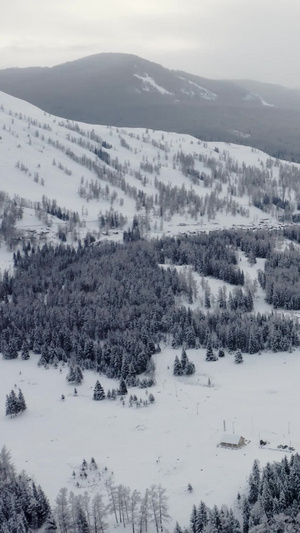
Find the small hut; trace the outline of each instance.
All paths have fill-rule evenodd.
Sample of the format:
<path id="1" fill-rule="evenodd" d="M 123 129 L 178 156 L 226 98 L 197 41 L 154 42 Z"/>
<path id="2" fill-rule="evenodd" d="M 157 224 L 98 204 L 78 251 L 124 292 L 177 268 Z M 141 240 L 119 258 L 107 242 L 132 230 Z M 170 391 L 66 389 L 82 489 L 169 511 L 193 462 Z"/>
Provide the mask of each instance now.
<path id="1" fill-rule="evenodd" d="M 236 434 L 232 434 L 224 433 L 221 440 L 220 445 L 221 446 L 235 449 L 243 447 L 246 443 L 246 441 L 244 437 L 240 435 Z"/>

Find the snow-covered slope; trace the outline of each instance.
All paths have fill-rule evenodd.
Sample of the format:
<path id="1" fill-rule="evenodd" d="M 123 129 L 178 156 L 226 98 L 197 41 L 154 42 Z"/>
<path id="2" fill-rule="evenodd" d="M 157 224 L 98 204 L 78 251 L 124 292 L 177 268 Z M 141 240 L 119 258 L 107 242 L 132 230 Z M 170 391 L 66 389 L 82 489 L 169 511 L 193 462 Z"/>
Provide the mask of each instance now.
<path id="1" fill-rule="evenodd" d="M 187 135 L 140 129 L 125 129 L 76 123 L 54 117 L 25 102 L 0 92 L 0 188 L 28 210 L 19 225 L 36 231 L 40 225 L 45 231 L 45 224 L 36 219 L 34 208 L 45 209 L 43 200 L 55 201 L 58 207 L 78 213 L 81 224 L 76 227 L 80 234 L 88 231 L 99 231 L 98 216 L 117 212 L 125 217 L 125 228 L 131 225 L 134 214 L 140 217 L 142 231 L 149 234 L 189 232 L 240 225 L 251 226 L 277 224 L 281 210 L 271 203 L 266 214 L 253 205 L 255 195 L 272 194 L 290 201 L 294 209 L 299 194 L 297 178 L 298 166 L 279 162 L 262 152 L 248 147 L 218 142 L 206 143 Z M 64 225 L 62 220 L 48 213 L 48 226 L 52 226 L 52 235 L 56 234 L 58 225 Z M 285 184 L 281 178 L 285 172 Z"/>

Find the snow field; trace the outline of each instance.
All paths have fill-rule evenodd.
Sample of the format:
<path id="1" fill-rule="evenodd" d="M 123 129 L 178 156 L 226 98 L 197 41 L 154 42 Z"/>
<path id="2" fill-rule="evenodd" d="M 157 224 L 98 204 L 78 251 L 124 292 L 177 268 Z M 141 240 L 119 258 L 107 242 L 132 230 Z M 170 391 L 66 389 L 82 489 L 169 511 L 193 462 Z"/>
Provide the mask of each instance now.
<path id="1" fill-rule="evenodd" d="M 0 401 L 2 405 L 0 419 L 0 445 L 6 445 L 18 470 L 24 469 L 39 482 L 53 504 L 59 489 L 64 486 L 76 493 L 81 490 L 95 491 L 95 487 L 75 488 L 71 473 L 80 466 L 84 457 L 89 462 L 93 456 L 101 470 L 107 467 L 108 476 L 112 471 L 114 482 L 142 491 L 154 484 L 161 484 L 167 491 L 169 499 L 169 510 L 173 523 L 187 524 L 193 504 L 198 505 L 201 499 L 208 505 L 235 505 L 237 492 L 245 492 L 252 463 L 256 457 L 262 466 L 268 461 L 281 460 L 283 453 L 275 448 L 280 444 L 291 445 L 300 451 L 300 428 L 295 407 L 299 402 L 298 376 L 300 371 L 300 350 L 291 354 L 265 353 L 261 355 L 243 355 L 245 363 L 235 366 L 233 354 L 226 353 L 225 358 L 211 363 L 205 362 L 205 350 L 187 350 L 188 356 L 196 365 L 196 374 L 190 377 L 173 377 L 172 371 L 175 355 L 180 355 L 180 350 L 165 348 L 155 358 L 157 384 L 151 389 L 156 401 L 147 407 L 128 407 L 128 397 L 125 406 L 118 400 L 92 401 L 93 388 L 98 377 L 105 391 L 118 386 L 117 382 L 89 371 L 85 372 L 83 385 L 77 386 L 78 396 L 73 395 L 74 387 L 68 384 L 65 379 L 68 369 L 41 368 L 37 366 L 38 356 L 32 355 L 29 361 L 0 359 Z M 28 408 L 24 414 L 12 419 L 4 416 L 5 397 L 15 385 L 22 389 Z M 227 432 L 239 434 L 250 442 L 242 449 L 230 450 L 217 447 L 223 433 L 224 419 Z M 130 389 L 129 393 L 146 399 L 146 392 L 142 389 Z M 258 447 L 260 438 L 269 441 L 266 449 Z M 188 482 L 193 486 L 193 494 L 187 492 Z M 100 484 L 97 490 L 105 492 L 104 486 Z M 213 385 L 208 388 L 208 377 Z M 60 400 L 61 394 L 65 395 L 65 401 Z"/>

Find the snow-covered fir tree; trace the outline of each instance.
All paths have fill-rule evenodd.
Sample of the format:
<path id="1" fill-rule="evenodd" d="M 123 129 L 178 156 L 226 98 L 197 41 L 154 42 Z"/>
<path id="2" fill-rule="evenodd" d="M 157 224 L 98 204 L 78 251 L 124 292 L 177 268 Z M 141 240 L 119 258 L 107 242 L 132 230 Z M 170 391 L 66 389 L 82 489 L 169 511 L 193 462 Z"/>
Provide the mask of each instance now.
<path id="1" fill-rule="evenodd" d="M 26 410 L 27 408 L 24 396 L 20 388 L 19 390 L 18 397 L 15 393 L 14 390 L 11 390 L 10 394 L 7 395 L 6 398 L 5 408 L 6 416 L 10 416 L 12 417 Z"/>
<path id="2" fill-rule="evenodd" d="M 70 383 L 77 384 L 77 385 L 82 383 L 83 379 L 83 374 L 81 369 L 79 365 L 72 365 L 71 364 L 70 369 L 66 377 L 66 380 Z"/>
<path id="3" fill-rule="evenodd" d="M 99 381 L 100 380 L 97 380 L 95 386 L 93 395 L 93 399 L 97 401 L 104 400 L 105 398 L 105 393 L 103 388 Z"/>
<path id="4" fill-rule="evenodd" d="M 237 350 L 235 354 L 235 356 L 234 360 L 236 364 L 244 363 L 243 362 L 243 358 L 242 354 L 240 350 Z"/>
<path id="5" fill-rule="evenodd" d="M 183 370 L 182 365 L 177 355 L 175 357 L 173 368 L 173 375 L 178 376 L 182 375 L 183 374 Z"/>
<path id="6" fill-rule="evenodd" d="M 208 342 L 207 348 L 206 351 L 206 361 L 216 361 L 216 357 L 213 350 L 211 342 Z"/>

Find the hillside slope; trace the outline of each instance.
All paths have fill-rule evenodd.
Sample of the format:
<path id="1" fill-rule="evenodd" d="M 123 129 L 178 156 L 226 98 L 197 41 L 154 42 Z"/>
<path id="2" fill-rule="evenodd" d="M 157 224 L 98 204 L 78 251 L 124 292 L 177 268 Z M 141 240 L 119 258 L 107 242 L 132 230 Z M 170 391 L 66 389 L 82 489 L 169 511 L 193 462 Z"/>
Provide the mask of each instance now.
<path id="1" fill-rule="evenodd" d="M 1 128 L 0 151 L 0 189 L 23 208 L 23 218 L 16 221 L 16 226 L 26 228 L 33 236 L 44 231 L 57 235 L 59 231 L 76 240 L 88 231 L 114 234 L 116 239 L 121 238 L 122 230 L 132 226 L 133 218 L 138 217 L 141 233 L 151 235 L 174 234 L 235 225 L 251 226 L 279 224 L 281 219 L 289 221 L 297 215 L 300 198 L 298 165 L 278 161 L 255 149 L 227 143 L 206 143 L 187 135 L 142 129 L 119 128 L 106 126 L 94 126 L 56 118 L 23 101 L 1 92 L 0 97 L 0 120 Z M 3 217 L 6 200 L 3 196 L 1 211 Z"/>

